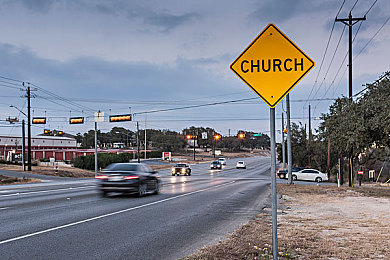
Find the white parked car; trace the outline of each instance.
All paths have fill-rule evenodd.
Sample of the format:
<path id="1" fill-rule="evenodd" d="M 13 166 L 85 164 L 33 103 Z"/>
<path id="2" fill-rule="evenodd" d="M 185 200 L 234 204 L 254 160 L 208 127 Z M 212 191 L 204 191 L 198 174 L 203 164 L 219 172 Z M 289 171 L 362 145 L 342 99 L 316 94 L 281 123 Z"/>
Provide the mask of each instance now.
<path id="1" fill-rule="evenodd" d="M 238 169 L 242 168 L 240 169 L 246 169 L 246 165 L 244 161 L 238 161 L 236 165 L 236 168 Z"/>
<path id="2" fill-rule="evenodd" d="M 317 170 L 313 169 L 303 169 L 301 170 L 296 172 L 292 172 L 292 176 L 293 180 L 304 180 L 313 181 L 317 182 L 328 181 L 328 179 L 327 175 Z"/>
<path id="3" fill-rule="evenodd" d="M 226 165 L 226 158 L 220 158 L 219 157 L 218 162 L 219 160 L 222 165 Z"/>

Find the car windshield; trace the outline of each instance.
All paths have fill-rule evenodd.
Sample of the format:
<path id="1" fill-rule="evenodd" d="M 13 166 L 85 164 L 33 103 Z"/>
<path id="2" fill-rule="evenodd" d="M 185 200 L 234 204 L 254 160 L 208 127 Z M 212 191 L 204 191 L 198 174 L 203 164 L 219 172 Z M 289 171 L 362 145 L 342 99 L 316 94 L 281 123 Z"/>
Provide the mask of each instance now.
<path id="1" fill-rule="evenodd" d="M 220 164 L 220 162 L 219 161 L 216 161 L 212 162 L 212 164 Z"/>
<path id="2" fill-rule="evenodd" d="M 103 170 L 106 171 L 138 171 L 139 169 L 139 165 L 135 164 L 112 164 Z"/>
<path id="3" fill-rule="evenodd" d="M 186 167 L 186 164 L 177 164 L 173 167 Z"/>
<path id="4" fill-rule="evenodd" d="M 244 164 L 244 162 L 243 161 L 239 161 L 238 164 Z"/>

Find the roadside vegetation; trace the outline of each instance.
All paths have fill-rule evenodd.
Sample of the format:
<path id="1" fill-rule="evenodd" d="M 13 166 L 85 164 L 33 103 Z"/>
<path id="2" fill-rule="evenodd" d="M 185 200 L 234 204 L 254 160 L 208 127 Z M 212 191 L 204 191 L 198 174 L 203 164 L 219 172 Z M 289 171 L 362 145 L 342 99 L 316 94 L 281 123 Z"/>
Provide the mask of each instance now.
<path id="1" fill-rule="evenodd" d="M 27 178 L 23 177 L 23 178 L 10 177 L 2 175 L 0 175 L 0 185 L 18 184 L 30 183 L 39 182 L 40 182 L 40 180 L 31 178 Z"/>
<path id="2" fill-rule="evenodd" d="M 390 110 L 390 103 L 388 99 L 390 95 L 390 73 L 387 73 L 372 84 L 368 84 L 365 90 L 354 97 L 352 103 L 349 98 L 343 97 L 339 98 L 329 107 L 329 111 L 321 116 L 322 121 L 318 130 L 310 136 L 307 134 L 308 130 L 301 124 L 292 124 L 291 131 L 292 136 L 293 166 L 309 167 L 316 168 L 323 172 L 327 172 L 328 141 L 330 144 L 330 170 L 331 176 L 335 176 L 338 170 L 338 158 L 342 158 L 342 166 L 344 181 L 349 177 L 348 175 L 350 162 L 352 162 L 354 175 L 359 170 L 364 170 L 363 181 L 368 181 L 368 170 L 375 170 L 376 174 L 375 179 L 381 171 L 378 181 L 384 182 L 390 179 L 390 165 L 388 164 L 390 153 Z M 282 156 L 281 145 L 278 148 L 278 159 L 282 162 Z"/>

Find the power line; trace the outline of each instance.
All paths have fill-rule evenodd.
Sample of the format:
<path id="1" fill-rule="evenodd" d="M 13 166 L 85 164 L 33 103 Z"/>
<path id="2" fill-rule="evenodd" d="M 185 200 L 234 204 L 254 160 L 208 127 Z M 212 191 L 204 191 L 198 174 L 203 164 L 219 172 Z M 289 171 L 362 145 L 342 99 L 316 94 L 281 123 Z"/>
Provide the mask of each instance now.
<path id="1" fill-rule="evenodd" d="M 327 43 L 324 53 L 324 54 L 321 61 L 320 67 L 319 69 L 314 83 L 309 94 L 308 99 L 310 98 L 312 93 L 314 89 L 316 84 L 324 62 L 330 42 L 333 32 L 336 22 L 337 21 L 334 21 L 332 27 Z M 345 0 L 344 0 L 339 9 L 336 15 L 336 17 L 337 17 L 345 3 Z M 306 106 L 306 102 L 305 101 L 304 107 Z"/>
<path id="2" fill-rule="evenodd" d="M 382 29 L 390 19 L 390 16 L 389 16 L 382 25 L 377 31 L 370 39 L 360 51 L 354 58 L 354 61 L 363 51 L 371 42 L 377 35 Z"/>

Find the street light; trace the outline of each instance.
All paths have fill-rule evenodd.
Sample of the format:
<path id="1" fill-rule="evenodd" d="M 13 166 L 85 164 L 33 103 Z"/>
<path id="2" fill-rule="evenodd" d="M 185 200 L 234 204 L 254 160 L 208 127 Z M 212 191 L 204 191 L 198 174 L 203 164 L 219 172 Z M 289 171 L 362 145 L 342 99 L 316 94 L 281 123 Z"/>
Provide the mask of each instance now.
<path id="1" fill-rule="evenodd" d="M 22 166 L 24 172 L 25 170 L 25 121 L 23 118 L 22 123 Z M 28 140 L 29 138 L 28 147 L 28 170 L 31 171 L 31 133 L 29 130 Z M 12 107 L 16 109 L 21 113 L 27 118 L 29 117 L 21 110 L 17 107 L 12 105 L 9 106 Z M 29 122 L 28 122 L 29 124 L 31 123 Z"/>

